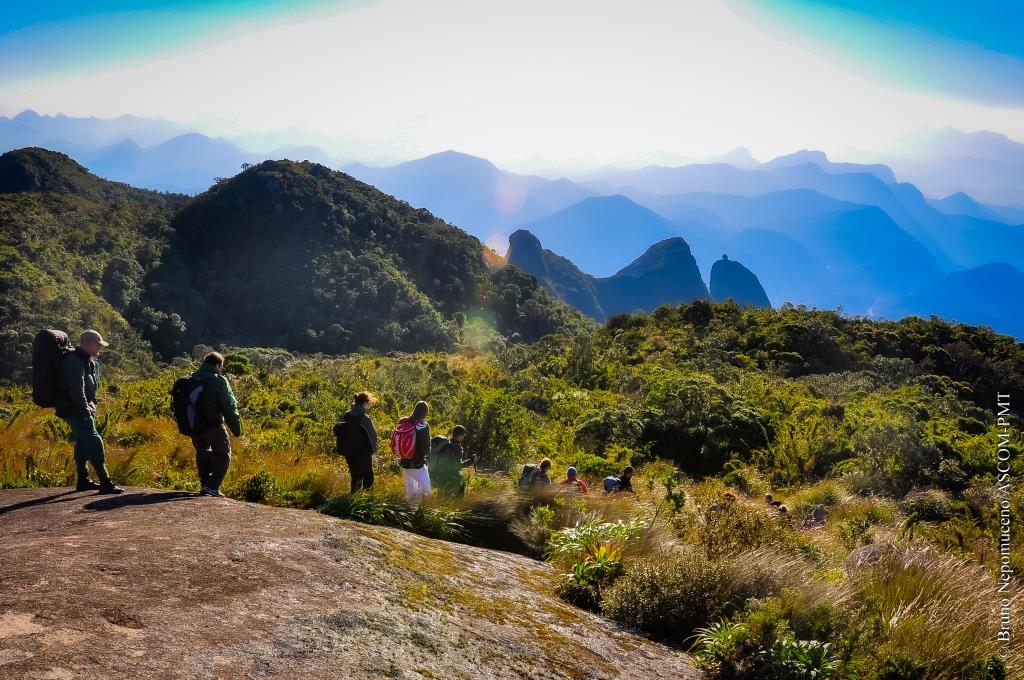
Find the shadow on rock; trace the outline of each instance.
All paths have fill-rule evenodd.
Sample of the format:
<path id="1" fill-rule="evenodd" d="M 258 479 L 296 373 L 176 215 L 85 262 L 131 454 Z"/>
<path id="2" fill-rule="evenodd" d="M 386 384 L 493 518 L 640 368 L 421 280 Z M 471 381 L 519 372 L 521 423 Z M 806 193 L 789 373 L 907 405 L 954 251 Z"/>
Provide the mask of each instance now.
<path id="1" fill-rule="evenodd" d="M 71 496 L 82 493 L 74 490 L 63 491 L 63 492 L 26 501 L 6 506 L 0 507 L 0 515 L 13 511 L 40 505 L 62 502 L 72 500 Z"/>
<path id="2" fill-rule="evenodd" d="M 174 491 L 172 492 L 140 493 L 127 493 L 115 496 L 107 496 L 83 505 L 83 509 L 94 511 L 100 511 L 116 509 L 121 507 L 137 505 L 149 505 L 158 503 L 197 498 L 197 494 L 183 491 Z"/>

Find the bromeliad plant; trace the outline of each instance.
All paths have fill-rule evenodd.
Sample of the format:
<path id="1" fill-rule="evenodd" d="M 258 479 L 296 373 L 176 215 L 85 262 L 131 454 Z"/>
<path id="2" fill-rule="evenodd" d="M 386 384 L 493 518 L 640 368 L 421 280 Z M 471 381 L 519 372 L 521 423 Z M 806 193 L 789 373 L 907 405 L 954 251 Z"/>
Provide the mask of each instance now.
<path id="1" fill-rule="evenodd" d="M 601 598 L 602 590 L 613 582 L 622 571 L 622 547 L 608 543 L 602 543 L 590 548 L 582 561 L 572 565 L 571 569 L 562 576 L 562 580 L 556 590 L 561 597 L 578 606 L 594 610 L 598 608 Z"/>
<path id="2" fill-rule="evenodd" d="M 577 526 L 557 531 L 552 534 L 547 546 L 547 557 L 549 561 L 567 564 L 577 564 L 583 561 L 601 545 L 615 546 L 622 549 L 641 537 L 648 528 L 648 523 L 641 517 L 627 521 L 607 522 L 589 521 Z"/>

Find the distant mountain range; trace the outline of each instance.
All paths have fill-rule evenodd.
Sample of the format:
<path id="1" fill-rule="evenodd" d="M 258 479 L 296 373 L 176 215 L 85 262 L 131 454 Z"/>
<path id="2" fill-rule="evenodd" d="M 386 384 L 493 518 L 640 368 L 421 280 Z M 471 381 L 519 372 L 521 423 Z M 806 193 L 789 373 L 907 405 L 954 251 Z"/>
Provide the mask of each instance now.
<path id="1" fill-rule="evenodd" d="M 702 279 L 696 262 L 685 240 L 677 236 L 658 242 L 620 271 L 608 277 L 595 277 L 585 273 L 569 260 L 543 247 L 537 236 L 526 230 L 518 230 L 511 235 L 505 259 L 508 265 L 514 265 L 535 276 L 545 288 L 592 318 L 602 321 L 616 314 L 641 310 L 650 311 L 664 304 L 677 304 L 698 299 L 734 300 L 741 305 L 770 306 L 767 296 L 754 275 L 739 263 L 724 258 L 712 268 L 711 293 Z"/>
<path id="2" fill-rule="evenodd" d="M 428 209 L 486 241 L 496 236 L 502 241 L 516 226 L 555 212 L 594 195 L 592 191 L 565 179 L 551 180 L 529 175 L 521 175 L 500 170 L 487 160 L 452 151 L 447 151 L 390 167 L 376 168 L 357 163 L 343 166 L 342 170 L 414 205 Z"/>
<path id="3" fill-rule="evenodd" d="M 208 189 L 218 177 L 229 177 L 239 172 L 243 164 L 253 164 L 268 158 L 284 158 L 330 163 L 328 155 L 318 148 L 293 146 L 274 149 L 266 153 L 245 152 L 230 140 L 209 137 L 178 125 L 154 119 L 125 116 L 115 119 L 77 118 L 65 116 L 42 116 L 32 111 L 26 111 L 11 118 L 0 117 L 0 151 L 28 147 L 39 147 L 66 153 L 91 171 L 103 178 L 157 191 L 196 194 Z"/>
<path id="4" fill-rule="evenodd" d="M 350 163 L 342 166 L 346 173 L 464 229 L 499 251 L 515 229 L 526 228 L 548 248 L 596 280 L 614 278 L 656 244 L 682 236 L 700 271 L 710 271 L 723 253 L 749 267 L 772 301 L 844 309 L 851 314 L 893 314 L 931 304 L 930 313 L 972 321 L 971 313 L 953 305 L 951 297 L 925 294 L 956 274 L 975 270 L 1013 285 L 1013 273 L 1024 270 L 1024 145 L 997 134 L 943 131 L 922 137 L 888 165 L 832 162 L 823 152 L 805 149 L 760 164 L 742 147 L 711 162 L 627 170 L 604 168 L 576 181 L 506 172 L 484 159 L 450 151 L 387 167 Z M 111 120 L 85 119 L 24 113 L 0 120 L 0 144 L 42 144 L 64 150 L 101 176 L 162 191 L 197 193 L 268 155 L 244 152 L 230 140 L 211 138 L 162 121 L 128 117 Z M 272 151 L 273 155 L 330 162 L 327 154 L 315 146 L 293 146 Z M 922 184 L 929 198 L 914 184 L 901 180 L 909 177 Z"/>
<path id="5" fill-rule="evenodd" d="M 907 140 L 901 155 L 895 155 L 882 159 L 901 176 L 912 182 L 932 196 L 947 196 L 961 191 L 984 203 L 1007 208 L 1016 213 L 1024 209 L 1024 143 L 1012 140 L 1002 134 L 986 131 L 966 133 L 955 129 L 944 129 L 918 134 Z M 1014 218 L 1018 224 L 1024 221 Z"/>

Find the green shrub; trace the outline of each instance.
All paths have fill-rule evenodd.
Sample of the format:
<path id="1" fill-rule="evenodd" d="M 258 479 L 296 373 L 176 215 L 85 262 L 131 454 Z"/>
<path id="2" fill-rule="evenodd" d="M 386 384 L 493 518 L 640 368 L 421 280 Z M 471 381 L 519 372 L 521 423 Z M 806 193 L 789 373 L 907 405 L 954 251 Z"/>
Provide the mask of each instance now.
<path id="1" fill-rule="evenodd" d="M 260 503 L 270 502 L 281 492 L 276 478 L 269 472 L 264 469 L 257 473 L 244 478 L 238 485 L 232 496 L 249 502 Z"/>
<path id="2" fill-rule="evenodd" d="M 920 521 L 942 521 L 950 518 L 953 513 L 953 507 L 947 495 L 940 491 L 932 489 L 927 489 L 908 494 L 899 503 L 900 510 L 908 515 L 915 514 Z"/>
<path id="3" fill-rule="evenodd" d="M 750 556 L 734 560 L 710 559 L 697 551 L 662 558 L 641 559 L 627 565 L 623 574 L 605 591 L 601 604 L 602 611 L 612 619 L 640 629 L 659 639 L 681 642 L 698 629 L 711 621 L 739 610 L 747 599 L 769 595 L 780 586 L 779 576 L 757 559 Z"/>
<path id="4" fill-rule="evenodd" d="M 335 517 L 372 524 L 399 527 L 405 526 L 409 523 L 412 512 L 407 504 L 400 497 L 371 490 L 352 493 L 338 494 L 330 499 L 320 508 L 321 512 Z"/>
<path id="5" fill-rule="evenodd" d="M 412 512 L 408 519 L 407 527 L 413 532 L 429 537 L 446 540 L 453 540 L 460 539 L 465 536 L 464 521 L 468 511 L 446 506 L 430 507 L 423 505 Z"/>
<path id="6" fill-rule="evenodd" d="M 236 375 L 245 375 L 251 373 L 253 369 L 252 363 L 249 357 L 243 354 L 233 353 L 229 353 L 224 358 L 223 372 L 227 374 Z"/>
<path id="7" fill-rule="evenodd" d="M 861 545 L 867 545 L 873 542 L 873 536 L 870 530 L 870 523 L 867 519 L 859 518 L 852 518 L 841 521 L 837 525 L 837 532 L 842 543 L 849 551 Z"/>

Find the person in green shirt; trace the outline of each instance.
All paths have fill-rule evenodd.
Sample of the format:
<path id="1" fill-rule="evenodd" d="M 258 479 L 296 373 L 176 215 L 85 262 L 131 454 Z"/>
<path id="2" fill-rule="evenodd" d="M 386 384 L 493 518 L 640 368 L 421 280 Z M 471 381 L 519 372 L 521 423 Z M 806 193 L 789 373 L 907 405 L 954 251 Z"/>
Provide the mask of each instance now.
<path id="1" fill-rule="evenodd" d="M 461 425 L 456 425 L 453 429 L 450 437 L 436 436 L 431 441 L 431 447 L 429 473 L 432 485 L 443 493 L 452 496 L 464 494 L 464 483 L 461 473 L 462 468 L 475 464 L 476 456 L 466 456 L 463 443 L 466 435 L 466 428 Z"/>
<path id="2" fill-rule="evenodd" d="M 229 468 L 231 452 L 228 430 L 237 437 L 241 436 L 241 423 L 235 396 L 228 381 L 222 374 L 224 358 L 220 353 L 212 352 L 205 357 L 201 366 L 193 375 L 205 384 L 197 403 L 197 420 L 201 425 L 198 434 L 191 438 L 195 448 L 197 467 L 201 485 L 200 495 L 223 497 L 220 487 Z"/>

